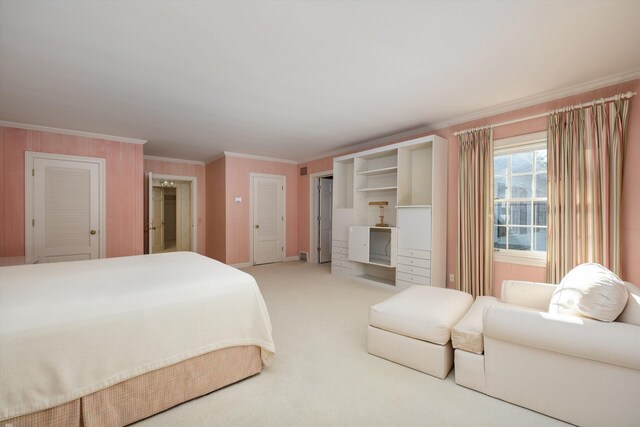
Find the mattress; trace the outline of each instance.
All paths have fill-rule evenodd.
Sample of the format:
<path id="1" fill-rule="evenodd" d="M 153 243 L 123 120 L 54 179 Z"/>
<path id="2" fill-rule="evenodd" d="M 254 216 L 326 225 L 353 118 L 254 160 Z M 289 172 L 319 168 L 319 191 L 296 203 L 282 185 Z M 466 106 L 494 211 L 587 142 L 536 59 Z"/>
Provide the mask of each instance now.
<path id="1" fill-rule="evenodd" d="M 208 258 L 189 252 L 174 253 L 0 268 L 0 421 L 61 405 L 132 378 L 219 349 L 238 346 L 259 346 L 262 363 L 268 366 L 275 354 L 269 316 L 264 301 L 255 281 L 250 275 Z"/>

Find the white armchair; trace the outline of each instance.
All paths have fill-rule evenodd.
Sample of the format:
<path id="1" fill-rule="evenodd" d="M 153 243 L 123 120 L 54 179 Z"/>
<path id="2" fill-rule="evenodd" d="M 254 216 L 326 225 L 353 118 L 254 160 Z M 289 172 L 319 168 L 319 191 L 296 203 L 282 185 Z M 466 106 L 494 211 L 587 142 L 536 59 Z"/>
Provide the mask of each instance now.
<path id="1" fill-rule="evenodd" d="M 455 349 L 455 374 L 457 383 L 487 394 L 578 425 L 635 425 L 640 419 L 640 409 L 636 394 L 640 388 L 640 326 L 631 323 L 605 322 L 569 315 L 554 315 L 546 313 L 555 285 L 516 281 L 504 281 L 501 301 L 491 297 L 479 297 L 467 314 L 452 330 L 452 344 Z M 469 340 L 474 330 L 479 334 L 482 348 L 477 347 L 478 338 Z"/>

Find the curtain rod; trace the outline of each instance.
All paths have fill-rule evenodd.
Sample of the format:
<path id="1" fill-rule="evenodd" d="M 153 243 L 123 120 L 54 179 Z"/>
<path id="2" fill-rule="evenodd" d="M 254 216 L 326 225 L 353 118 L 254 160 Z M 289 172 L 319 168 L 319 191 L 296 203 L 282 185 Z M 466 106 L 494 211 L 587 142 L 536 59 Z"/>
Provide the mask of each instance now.
<path id="1" fill-rule="evenodd" d="M 552 110 L 542 113 L 499 123 L 476 127 L 454 132 L 453 135 L 456 136 L 477 130 L 484 129 L 493 128 L 530 120 L 544 117 L 558 111 L 567 111 L 575 109 L 581 109 L 590 107 L 594 105 L 607 103 L 622 99 L 629 99 L 636 95 L 636 93 L 630 91 L 625 93 L 620 94 L 606 98 L 595 99 L 590 102 L 582 103 Z"/>

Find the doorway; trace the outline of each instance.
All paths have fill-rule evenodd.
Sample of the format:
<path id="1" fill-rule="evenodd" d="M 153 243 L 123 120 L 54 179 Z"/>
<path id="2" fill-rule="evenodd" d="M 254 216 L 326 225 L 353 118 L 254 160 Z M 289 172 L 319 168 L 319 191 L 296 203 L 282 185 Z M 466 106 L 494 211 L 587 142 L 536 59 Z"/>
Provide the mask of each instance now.
<path id="1" fill-rule="evenodd" d="M 285 237 L 286 229 L 286 176 L 251 173 L 251 192 L 250 196 L 251 208 L 250 234 L 251 262 L 255 265 L 285 261 L 286 241 Z"/>
<path id="2" fill-rule="evenodd" d="M 310 175 L 310 239 L 310 246 L 309 261 L 315 263 L 329 263 L 331 260 L 332 238 L 332 214 L 333 208 L 332 204 L 333 194 L 333 175 L 332 171 L 325 171 Z"/>
<path id="3" fill-rule="evenodd" d="M 148 207 L 146 232 L 148 232 L 147 253 L 160 253 L 180 251 L 195 251 L 197 247 L 197 178 L 169 175 L 154 175 L 150 172 L 147 177 Z"/>

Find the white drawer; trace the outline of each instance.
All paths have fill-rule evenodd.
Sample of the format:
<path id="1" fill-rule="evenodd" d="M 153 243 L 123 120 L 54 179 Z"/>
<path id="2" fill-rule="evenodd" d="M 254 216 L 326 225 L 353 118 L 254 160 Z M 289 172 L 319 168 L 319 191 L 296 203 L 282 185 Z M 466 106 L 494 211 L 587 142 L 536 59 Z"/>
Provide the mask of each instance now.
<path id="1" fill-rule="evenodd" d="M 431 259 L 431 253 L 430 251 L 414 249 L 402 248 L 398 248 L 398 255 L 408 257 L 412 257 L 426 259 Z"/>
<path id="2" fill-rule="evenodd" d="M 336 259 L 332 260 L 332 266 L 337 266 L 351 269 L 352 265 L 351 266 L 351 262 L 347 261 L 339 260 L 334 260 Z"/>
<path id="3" fill-rule="evenodd" d="M 332 249 L 332 254 L 343 254 L 348 255 L 348 248 L 344 247 L 339 247 L 333 246 Z"/>
<path id="4" fill-rule="evenodd" d="M 333 265 L 332 266 L 332 274 L 343 276 L 351 276 L 352 274 L 352 269 L 350 268 L 346 268 Z"/>
<path id="5" fill-rule="evenodd" d="M 396 288 L 400 290 L 403 290 L 415 285 L 415 283 L 413 283 L 401 280 L 397 280 L 396 283 Z"/>
<path id="6" fill-rule="evenodd" d="M 410 265 L 413 266 L 426 268 L 430 268 L 431 262 L 430 264 L 430 260 L 426 259 L 418 258 L 414 258 L 402 256 L 398 256 L 397 259 L 397 263 L 400 264 Z"/>
<path id="7" fill-rule="evenodd" d="M 410 265 L 398 264 L 397 267 L 397 271 L 425 277 L 430 277 L 430 269 L 419 267 L 412 266 Z"/>
<path id="8" fill-rule="evenodd" d="M 333 252 L 332 255 L 332 261 L 338 260 L 347 261 L 348 259 L 348 254 L 339 253 Z"/>
<path id="9" fill-rule="evenodd" d="M 412 283 L 413 284 L 426 285 L 430 285 L 430 278 L 427 277 L 410 274 L 409 273 L 397 272 L 397 279 L 400 280 Z"/>
<path id="10" fill-rule="evenodd" d="M 333 240 L 333 246 L 336 247 L 348 247 L 348 241 L 338 240 Z"/>

